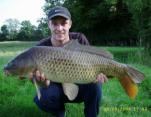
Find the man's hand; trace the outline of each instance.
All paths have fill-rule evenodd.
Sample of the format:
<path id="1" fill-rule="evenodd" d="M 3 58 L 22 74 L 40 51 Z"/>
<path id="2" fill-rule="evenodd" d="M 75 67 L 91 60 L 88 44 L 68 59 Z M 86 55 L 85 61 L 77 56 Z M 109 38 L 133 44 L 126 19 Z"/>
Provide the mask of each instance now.
<path id="1" fill-rule="evenodd" d="M 50 83 L 50 79 L 49 81 L 45 76 L 43 72 L 42 74 L 41 72 L 37 70 L 38 71 L 32 72 L 29 74 L 29 78 L 32 82 L 34 77 L 39 86 L 47 86 L 48 87 Z"/>
<path id="2" fill-rule="evenodd" d="M 101 73 L 97 76 L 96 81 L 97 82 L 104 83 L 108 81 L 108 79 L 105 74 Z"/>

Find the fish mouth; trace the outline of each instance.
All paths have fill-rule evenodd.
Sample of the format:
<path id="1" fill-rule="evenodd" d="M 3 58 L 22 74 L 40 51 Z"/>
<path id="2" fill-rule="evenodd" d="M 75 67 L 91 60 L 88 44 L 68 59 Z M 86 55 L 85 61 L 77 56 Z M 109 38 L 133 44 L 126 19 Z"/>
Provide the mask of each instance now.
<path id="1" fill-rule="evenodd" d="M 8 70 L 4 70 L 5 77 L 6 76 L 14 76 L 16 75 L 12 75 L 10 71 Z M 20 75 L 19 78 L 21 80 L 26 79 L 26 77 L 22 75 Z"/>

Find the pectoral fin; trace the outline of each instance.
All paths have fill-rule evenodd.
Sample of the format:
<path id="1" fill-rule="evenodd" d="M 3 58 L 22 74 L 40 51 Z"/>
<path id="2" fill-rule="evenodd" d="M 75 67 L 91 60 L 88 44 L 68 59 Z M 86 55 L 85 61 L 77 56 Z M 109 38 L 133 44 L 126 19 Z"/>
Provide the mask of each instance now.
<path id="1" fill-rule="evenodd" d="M 33 82 L 35 86 L 38 98 L 40 101 L 41 95 L 41 94 L 37 83 L 35 78 L 33 78 Z"/>
<path id="2" fill-rule="evenodd" d="M 64 93 L 68 98 L 70 100 L 74 100 L 76 97 L 78 93 L 79 89 L 79 87 L 75 84 L 68 83 L 64 83 L 62 84 Z"/>

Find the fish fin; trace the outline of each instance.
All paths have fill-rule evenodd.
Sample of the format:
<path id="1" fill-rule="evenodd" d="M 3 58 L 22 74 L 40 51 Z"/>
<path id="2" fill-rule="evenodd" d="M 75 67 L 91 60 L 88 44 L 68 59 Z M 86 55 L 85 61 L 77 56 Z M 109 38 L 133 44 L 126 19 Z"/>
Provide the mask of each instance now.
<path id="1" fill-rule="evenodd" d="M 136 96 L 138 92 L 138 88 L 137 83 L 141 83 L 144 78 L 145 77 L 143 73 L 132 67 L 127 65 L 124 69 L 126 74 L 125 73 L 124 77 L 119 78 L 121 84 L 126 92 L 130 98 L 134 99 Z"/>
<path id="2" fill-rule="evenodd" d="M 37 83 L 35 78 L 33 78 L 33 82 L 35 86 L 38 98 L 40 101 L 41 95 L 41 94 Z"/>
<path id="3" fill-rule="evenodd" d="M 127 65 L 127 67 L 125 67 L 125 68 L 127 75 L 132 79 L 130 80 L 134 80 L 132 81 L 136 83 L 141 83 L 144 79 L 145 75 L 141 72 L 137 70 L 137 69 Z"/>
<path id="4" fill-rule="evenodd" d="M 64 43 L 63 48 L 67 49 L 76 50 L 79 48 L 77 47 L 81 45 L 80 44 L 76 38 L 75 40 L 71 40 L 65 44 Z"/>
<path id="5" fill-rule="evenodd" d="M 63 46 L 63 48 L 75 51 L 78 51 L 85 52 L 98 55 L 108 58 L 113 59 L 113 54 L 112 54 L 108 51 L 101 48 L 96 47 L 88 45 L 83 45 L 79 43 L 77 39 L 73 40 L 72 40 L 67 43 Z"/>
<path id="6" fill-rule="evenodd" d="M 128 96 L 132 99 L 134 99 L 136 96 L 138 92 L 138 88 L 137 84 L 134 83 L 129 77 L 125 76 L 121 78 L 119 78 L 119 80 L 120 82 Z"/>
<path id="7" fill-rule="evenodd" d="M 78 94 L 79 89 L 78 85 L 70 83 L 64 83 L 62 84 L 64 93 L 68 98 L 70 100 L 74 100 Z"/>

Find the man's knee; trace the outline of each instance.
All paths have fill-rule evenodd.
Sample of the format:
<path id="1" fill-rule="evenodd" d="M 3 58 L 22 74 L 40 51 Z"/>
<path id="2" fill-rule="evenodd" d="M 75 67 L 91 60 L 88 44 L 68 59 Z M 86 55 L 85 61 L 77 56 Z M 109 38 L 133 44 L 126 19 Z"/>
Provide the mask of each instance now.
<path id="1" fill-rule="evenodd" d="M 91 84 L 89 88 L 88 94 L 92 96 L 93 93 L 93 96 L 101 97 L 101 92 L 102 94 L 101 88 L 101 84 Z"/>
<path id="2" fill-rule="evenodd" d="M 50 107 L 49 109 L 48 106 L 43 103 L 43 102 L 39 100 L 37 96 L 35 96 L 34 101 L 38 107 L 40 109 L 46 112 L 49 112 L 50 111 Z"/>
<path id="3" fill-rule="evenodd" d="M 99 112 L 99 105 L 101 97 L 101 84 L 95 84 L 94 83 L 87 85 L 88 88 L 86 89 L 90 89 L 86 91 L 88 92 L 86 92 L 84 98 L 85 96 L 84 101 L 85 107 L 84 112 L 86 117 L 96 117 Z"/>
<path id="4" fill-rule="evenodd" d="M 41 92 L 41 96 L 40 101 L 37 96 L 34 98 L 34 101 L 40 109 L 47 112 L 53 110 L 57 110 L 62 109 L 64 108 L 64 104 L 63 100 L 62 96 L 63 98 L 62 94 L 62 92 L 63 94 L 62 89 L 60 85 L 56 85 L 54 84 L 50 86 L 47 88 L 42 88 L 40 92 Z"/>

